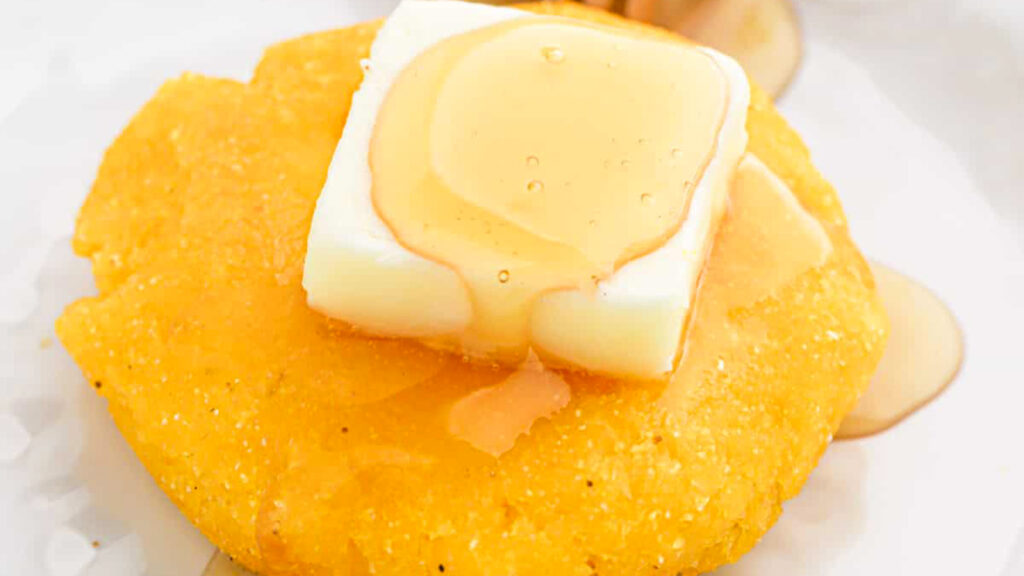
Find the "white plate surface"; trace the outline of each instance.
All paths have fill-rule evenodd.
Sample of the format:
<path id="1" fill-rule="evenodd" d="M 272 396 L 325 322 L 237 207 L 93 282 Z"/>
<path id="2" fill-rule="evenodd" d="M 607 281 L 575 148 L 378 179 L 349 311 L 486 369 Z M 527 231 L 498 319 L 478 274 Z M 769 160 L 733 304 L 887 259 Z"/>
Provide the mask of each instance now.
<path id="1" fill-rule="evenodd" d="M 808 141 L 818 165 L 840 190 L 855 237 L 868 255 L 925 281 L 951 305 L 967 333 L 967 359 L 957 383 L 939 400 L 882 437 L 833 445 L 801 495 L 787 505 L 782 519 L 753 553 L 720 573 L 729 576 L 851 576 L 868 574 L 1024 576 L 1024 159 L 1024 3 L 1014 0 L 804 0 L 800 6 L 809 41 L 804 69 L 782 101 L 782 109 Z M 72 257 L 66 240 L 104 148 L 161 82 L 186 70 L 245 78 L 265 45 L 300 33 L 336 27 L 385 13 L 389 0 L 283 2 L 258 0 L 135 2 L 131 0 L 13 0 L 4 4 L 0 29 L 0 576 L 198 576 L 213 549 L 175 510 L 152 483 L 53 336 L 52 322 L 66 303 L 93 290 L 86 265 Z"/>

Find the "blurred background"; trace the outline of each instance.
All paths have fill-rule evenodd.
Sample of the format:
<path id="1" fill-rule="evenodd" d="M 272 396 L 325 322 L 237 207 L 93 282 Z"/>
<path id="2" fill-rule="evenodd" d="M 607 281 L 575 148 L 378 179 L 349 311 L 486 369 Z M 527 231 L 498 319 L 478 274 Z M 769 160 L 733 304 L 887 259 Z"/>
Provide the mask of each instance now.
<path id="1" fill-rule="evenodd" d="M 732 576 L 906 574 L 965 574 L 1013 576 L 1024 574 L 1024 475 L 1019 440 L 1024 437 L 1020 326 L 1024 324 L 1024 3 L 1019 0 L 795 0 L 799 42 L 768 53 L 748 52 L 775 31 L 723 16 L 693 21 L 686 11 L 702 3 L 751 5 L 749 0 L 670 0 L 655 7 L 632 0 L 636 14 L 683 28 L 702 22 L 721 22 L 698 30 L 744 54 L 778 82 L 780 109 L 808 142 L 818 168 L 837 186 L 857 241 L 868 256 L 922 280 L 951 305 L 967 332 L 967 358 L 959 382 L 937 402 L 896 429 L 869 441 L 837 444 L 761 547 L 736 567 L 722 572 Z M 105 147 L 165 79 L 190 71 L 245 80 L 265 46 L 289 37 L 386 15 L 393 0 L 3 0 L 0 16 L 0 512 L 0 576 L 190 576 L 199 574 L 213 550 L 159 494 L 52 335 L 52 322 L 64 304 L 92 291 L 87 265 L 73 258 L 66 243 Z"/>

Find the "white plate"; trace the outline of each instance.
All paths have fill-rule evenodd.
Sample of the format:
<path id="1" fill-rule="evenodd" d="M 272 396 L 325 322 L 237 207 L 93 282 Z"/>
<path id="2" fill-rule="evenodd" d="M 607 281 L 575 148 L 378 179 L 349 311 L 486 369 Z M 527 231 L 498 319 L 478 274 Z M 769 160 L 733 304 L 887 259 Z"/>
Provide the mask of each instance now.
<path id="1" fill-rule="evenodd" d="M 1024 575 L 1024 367 L 1024 256 L 1024 4 L 1016 0 L 807 0 L 800 5 L 809 39 L 805 66 L 781 106 L 809 143 L 819 167 L 839 189 L 856 238 L 867 254 L 923 280 L 949 302 L 965 328 L 968 350 L 962 375 L 947 394 L 897 428 L 873 439 L 833 445 L 805 489 L 759 547 L 735 566 L 719 571 L 730 576 L 910 574 Z M 52 322 L 66 303 L 92 290 L 87 266 L 70 255 L 66 240 L 104 148 L 162 81 L 186 70 L 245 78 L 265 45 L 297 34 L 339 26 L 385 13 L 391 2 L 385 0 L 284 2 L 247 0 L 141 3 L 129 1 L 13 0 L 0 22 L 0 357 L 0 576 L 197 576 L 213 549 L 161 495 L 111 424 L 101 400 L 91 393 L 53 335 Z"/>

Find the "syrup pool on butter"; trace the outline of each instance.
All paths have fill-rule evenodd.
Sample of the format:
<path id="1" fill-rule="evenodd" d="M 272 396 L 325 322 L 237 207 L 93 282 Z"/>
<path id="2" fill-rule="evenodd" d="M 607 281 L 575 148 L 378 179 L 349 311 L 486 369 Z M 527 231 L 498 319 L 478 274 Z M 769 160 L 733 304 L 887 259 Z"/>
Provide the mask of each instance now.
<path id="1" fill-rule="evenodd" d="M 546 362 L 592 372 L 637 378 L 661 377 L 673 369 L 698 278 L 724 210 L 730 179 L 745 149 L 749 87 L 744 73 L 733 60 L 708 49 L 640 38 L 632 34 L 514 10 L 450 1 L 410 0 L 399 6 L 379 32 L 320 197 L 309 237 L 304 283 L 311 306 L 371 334 L 418 339 L 429 345 L 508 364 L 520 362 L 533 347 Z"/>

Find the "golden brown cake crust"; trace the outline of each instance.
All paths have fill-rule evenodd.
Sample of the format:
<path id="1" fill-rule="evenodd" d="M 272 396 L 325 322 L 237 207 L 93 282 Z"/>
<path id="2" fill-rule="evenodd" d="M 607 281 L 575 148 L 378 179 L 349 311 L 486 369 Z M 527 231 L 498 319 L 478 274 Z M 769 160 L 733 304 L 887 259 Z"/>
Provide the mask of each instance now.
<path id="1" fill-rule="evenodd" d="M 385 574 L 511 574 L 696 574 L 734 560 L 753 545 L 778 516 L 782 501 L 796 494 L 843 417 L 863 390 L 881 354 L 886 325 L 867 266 L 850 240 L 835 192 L 813 168 L 803 144 L 760 91 L 755 90 L 748 123 L 752 150 L 792 188 L 804 206 L 824 224 L 836 250 L 826 265 L 803 274 L 776 296 L 735 312 L 767 325 L 770 338 L 753 353 L 708 375 L 675 406 L 660 405 L 656 388 L 574 379 L 572 404 L 549 422 L 543 422 L 498 461 L 455 442 L 435 442 L 422 433 L 432 408 L 503 376 L 406 342 L 363 339 L 306 308 L 300 273 L 310 219 L 377 23 L 292 39 L 268 50 L 249 84 L 190 75 L 166 83 L 110 147 L 79 218 L 74 239 L 75 251 L 91 259 L 100 295 L 72 304 L 58 323 L 59 337 L 108 404 L 120 429 L 165 492 L 212 541 L 248 567 L 269 575 L 360 574 L 370 565 Z M 666 33 L 572 4 L 529 5 L 529 9 Z"/>

